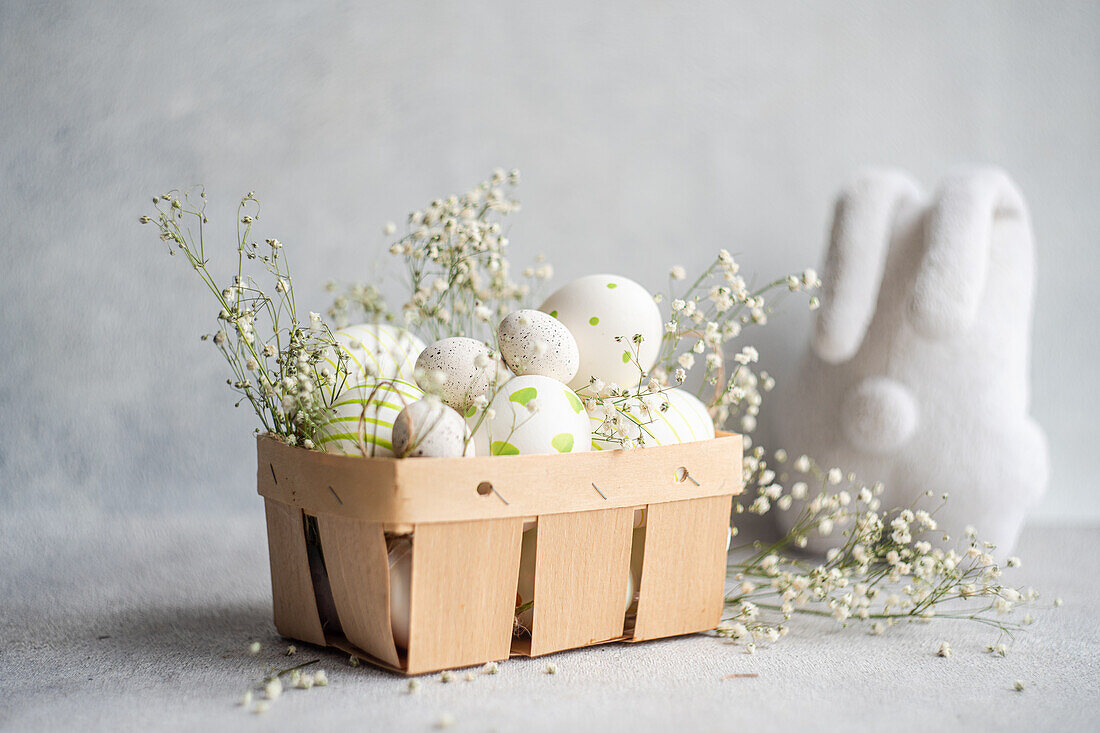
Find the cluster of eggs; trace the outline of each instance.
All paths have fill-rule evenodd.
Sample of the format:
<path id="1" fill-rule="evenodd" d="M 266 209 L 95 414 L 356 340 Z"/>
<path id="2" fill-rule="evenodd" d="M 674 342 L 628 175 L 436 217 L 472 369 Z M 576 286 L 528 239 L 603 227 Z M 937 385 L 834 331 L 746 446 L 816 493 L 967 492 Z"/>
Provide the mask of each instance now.
<path id="1" fill-rule="evenodd" d="M 592 275 L 575 280 L 556 291 L 536 310 L 518 310 L 501 319 L 497 329 L 498 356 L 484 343 L 468 337 L 447 337 L 428 345 L 405 329 L 386 324 L 362 324 L 335 331 L 337 347 L 345 352 L 348 367 L 346 382 L 334 386 L 332 405 L 313 442 L 325 452 L 405 457 L 438 457 L 570 453 L 619 447 L 601 428 L 614 419 L 621 435 L 649 445 L 667 445 L 715 437 L 713 425 L 703 404 L 684 390 L 672 389 L 628 399 L 609 415 L 598 406 L 589 412 L 576 392 L 596 379 L 630 389 L 638 385 L 641 374 L 653 368 L 662 337 L 662 317 L 651 295 L 640 284 L 614 275 Z M 391 540 L 389 549 L 392 628 L 396 645 L 407 647 L 412 545 L 400 539 Z M 529 600 L 533 593 L 535 529 L 525 533 L 518 597 Z M 639 566 L 628 575 L 624 604 L 629 608 L 635 596 Z M 327 358 L 334 372 L 338 359 L 335 353 Z M 519 621 L 530 627 L 530 609 Z"/>
<path id="2" fill-rule="evenodd" d="M 653 298 L 640 284 L 614 275 L 591 275 L 571 282 L 553 293 L 537 310 L 517 310 L 501 320 L 497 329 L 499 361 L 487 344 L 468 337 L 448 337 L 427 345 L 407 330 L 386 324 L 363 324 L 336 330 L 336 343 L 347 355 L 348 376 L 314 442 L 327 452 L 384 456 L 437 457 L 569 453 L 618 447 L 597 434 L 608 415 L 587 412 L 577 391 L 595 379 L 630 387 L 655 364 L 662 333 L 662 319 Z M 653 396 L 629 399 L 620 414 L 623 434 L 652 446 L 712 438 L 714 430 L 702 404 L 684 390 L 670 389 Z M 335 353 L 328 360 L 335 367 Z"/>

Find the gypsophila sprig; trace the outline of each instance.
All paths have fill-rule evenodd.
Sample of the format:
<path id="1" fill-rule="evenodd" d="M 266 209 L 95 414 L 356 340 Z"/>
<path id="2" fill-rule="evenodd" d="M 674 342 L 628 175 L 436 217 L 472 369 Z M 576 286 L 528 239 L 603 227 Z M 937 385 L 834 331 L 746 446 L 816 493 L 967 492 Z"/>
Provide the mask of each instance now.
<path id="1" fill-rule="evenodd" d="M 716 425 L 723 426 L 737 417 L 739 429 L 747 434 L 753 431 L 764 394 L 774 388 L 775 380 L 765 371 L 756 372 L 753 366 L 760 357 L 756 349 L 747 345 L 730 355 L 732 345 L 749 326 L 765 324 L 776 303 L 765 299 L 771 293 L 813 292 L 821 283 L 813 269 L 779 278 L 753 291 L 740 273 L 740 267 L 731 254 L 723 248 L 713 262 L 683 290 L 676 284 L 687 279 L 686 269 L 676 265 L 670 270 L 669 293 L 654 296 L 657 303 L 668 307 L 669 319 L 665 322 L 656 365 L 647 373 L 639 358 L 642 334 L 617 338 L 625 347 L 625 357 L 638 368 L 638 379 L 629 385 L 607 384 L 596 378 L 578 391 L 590 415 L 600 420 L 592 435 L 595 441 L 623 448 L 643 447 L 655 442 L 649 425 L 671 406 L 666 393 L 671 389 L 684 387 L 691 372 L 703 366 L 697 393 L 708 409 Z M 816 296 L 809 297 L 810 309 L 817 308 Z M 734 366 L 731 374 L 726 365 L 730 359 Z"/>
<path id="2" fill-rule="evenodd" d="M 816 272 L 811 269 L 774 280 L 759 288 L 752 288 L 741 273 L 740 265 L 727 250 L 722 249 L 715 260 L 683 290 L 676 285 L 688 277 L 683 267 L 677 266 L 670 271 L 669 293 L 657 299 L 668 302 L 670 311 L 669 320 L 665 323 L 659 358 L 652 375 L 662 382 L 683 383 L 692 369 L 703 366 L 697 394 L 708 407 L 716 425 L 724 426 L 733 418 L 739 418 L 740 429 L 747 433 L 754 429 L 762 400 L 761 392 L 771 391 L 775 381 L 765 372 L 756 373 L 751 365 L 760 358 L 755 348 L 747 345 L 734 353 L 732 374 L 727 366 L 732 342 L 740 337 L 746 328 L 765 325 L 779 300 L 771 295 L 801 292 L 809 293 L 809 307 L 814 310 L 819 303 L 813 293 L 821 284 Z"/>
<path id="3" fill-rule="evenodd" d="M 940 531 L 934 515 L 950 498 L 944 493 L 930 510 L 917 505 L 884 510 L 881 506 L 882 484 L 864 485 L 835 468 L 825 469 L 805 455 L 790 462 L 783 451 L 771 466 L 762 447 L 756 446 L 745 456 L 744 475 L 748 496 L 734 504 L 735 513 L 796 512 L 789 533 L 771 545 L 756 542 L 737 548 L 728 569 L 735 588 L 727 598 L 729 615 L 718 628 L 718 634 L 742 641 L 774 641 L 786 633 L 787 624 L 796 613 L 831 617 L 841 625 L 868 622 L 874 635 L 899 622 L 929 622 L 940 619 L 967 620 L 989 625 L 1008 638 L 1027 623 L 1010 619 L 1012 611 L 1039 598 L 1035 589 L 1018 589 L 1002 581 L 1003 569 L 994 561 L 991 544 L 980 542 L 974 529 L 954 542 Z M 841 540 L 817 562 L 786 555 L 787 551 L 806 547 L 811 536 L 836 536 Z M 945 642 L 938 653 L 949 657 L 950 645 Z M 936 500 L 930 491 L 922 499 Z"/>
<path id="4" fill-rule="evenodd" d="M 266 713 L 275 702 L 282 697 L 286 689 L 299 689 L 308 690 L 315 686 L 325 686 L 329 683 L 324 670 L 317 670 L 311 673 L 303 670 L 320 662 L 319 658 L 283 669 L 272 670 L 250 683 L 238 701 L 239 705 L 257 714 Z M 253 651 L 255 644 L 254 642 L 249 653 L 255 655 L 258 651 Z"/>
<path id="5" fill-rule="evenodd" d="M 282 243 L 273 237 L 258 245 L 252 231 L 260 212 L 260 204 L 252 192 L 242 198 L 237 211 L 236 272 L 228 283 L 220 285 L 210 270 L 206 246 L 206 192 L 200 188 L 196 197 L 190 192 L 173 191 L 153 198 L 157 216 L 142 216 L 140 222 L 156 224 L 171 256 L 181 252 L 217 301 L 217 331 L 201 337 L 212 342 L 229 363 L 233 375 L 226 383 L 241 396 L 236 405 L 248 401 L 260 419 L 264 431 L 280 436 L 289 443 L 312 447 L 314 434 L 334 395 L 339 392 L 347 375 L 347 355 L 336 346 L 333 334 L 317 313 L 308 313 L 308 319 L 300 319 L 294 296 L 293 283 Z M 271 282 L 272 296 L 261 287 L 256 274 Z M 326 360 L 325 355 L 337 354 L 335 369 Z"/>
<path id="6" fill-rule="evenodd" d="M 491 343 L 494 339 L 496 321 L 524 305 L 532 293 L 533 285 L 552 277 L 553 269 L 540 254 L 535 265 L 524 270 L 521 283 L 512 280 L 507 252 L 509 241 L 502 223 L 503 218 L 519 210 L 519 202 L 510 195 L 519 182 L 519 172 L 497 169 L 490 177 L 460 196 L 452 195 L 435 201 L 408 216 L 406 234 L 389 246 L 390 253 L 401 258 L 405 265 L 411 296 L 401 307 L 405 324 L 411 328 L 425 331 L 434 339 L 450 336 L 467 336 Z M 337 303 L 343 305 L 362 300 L 352 297 Z"/>

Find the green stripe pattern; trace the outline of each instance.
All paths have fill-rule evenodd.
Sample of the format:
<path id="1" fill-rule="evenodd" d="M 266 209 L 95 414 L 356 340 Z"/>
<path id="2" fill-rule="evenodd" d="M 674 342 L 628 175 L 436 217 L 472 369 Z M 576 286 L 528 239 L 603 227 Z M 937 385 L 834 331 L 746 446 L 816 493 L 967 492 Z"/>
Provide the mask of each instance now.
<path id="1" fill-rule="evenodd" d="M 346 390 L 340 394 L 332 407 L 328 418 L 319 430 L 316 443 L 318 447 L 327 452 L 360 455 L 359 432 L 362 425 L 362 436 L 369 456 L 392 456 L 392 431 L 395 420 L 404 407 L 422 398 L 425 393 L 412 383 L 400 380 L 371 380 L 366 383 Z"/>
<path id="2" fill-rule="evenodd" d="M 713 424 L 703 405 L 692 395 L 680 389 L 669 389 L 664 394 L 669 403 L 668 409 L 662 413 L 654 408 L 648 420 L 643 420 L 636 409 L 631 417 L 635 423 L 634 428 L 627 428 L 628 435 L 635 437 L 642 433 L 646 446 L 669 445 L 714 438 Z M 619 447 L 617 443 L 593 437 L 593 447 L 597 449 L 615 449 Z M 591 416 L 590 421 L 594 432 L 603 422 L 599 419 Z"/>

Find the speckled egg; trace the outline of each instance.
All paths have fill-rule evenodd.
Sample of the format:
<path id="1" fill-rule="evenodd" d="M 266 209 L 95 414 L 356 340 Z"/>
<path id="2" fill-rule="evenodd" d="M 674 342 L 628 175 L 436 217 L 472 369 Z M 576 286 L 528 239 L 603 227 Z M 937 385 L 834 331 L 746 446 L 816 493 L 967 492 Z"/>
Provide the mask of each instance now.
<path id="1" fill-rule="evenodd" d="M 479 411 L 467 419 L 475 427 L 474 441 L 478 455 L 547 454 L 581 452 L 591 450 L 591 437 L 588 417 L 578 396 L 562 382 L 539 375 L 525 375 L 513 378 L 503 385 L 493 399 L 485 413 Z"/>
<path id="2" fill-rule="evenodd" d="M 474 455 L 473 443 L 467 444 L 468 429 L 462 415 L 432 395 L 406 406 L 397 417 L 393 426 L 392 437 L 393 453 L 399 457 L 457 457 Z"/>
<path id="3" fill-rule="evenodd" d="M 702 402 L 685 390 L 674 388 L 655 394 L 632 398 L 622 404 L 619 411 L 619 420 L 627 436 L 637 441 L 641 435 L 645 446 L 668 445 L 710 439 L 715 436 L 713 423 Z M 593 433 L 608 434 L 604 424 L 610 417 L 598 406 L 590 414 Z M 617 449 L 621 446 L 616 442 L 602 439 L 593 435 L 593 448 L 597 450 Z M 665 402 L 669 405 L 665 410 L 660 409 Z"/>
<path id="4" fill-rule="evenodd" d="M 336 398 L 316 434 L 315 443 L 318 448 L 327 452 L 361 456 L 360 437 L 367 456 L 393 456 L 392 435 L 394 422 L 401 411 L 408 405 L 424 397 L 423 391 L 415 385 L 401 380 L 371 380 L 344 390 Z"/>
<path id="5" fill-rule="evenodd" d="M 567 384 L 576 376 L 580 362 L 578 346 L 572 334 L 561 321 L 546 313 L 537 310 L 525 309 L 508 314 L 498 325 L 498 343 L 502 358 L 511 370 L 518 375 L 534 374 L 549 377 Z"/>
<path id="6" fill-rule="evenodd" d="M 351 325 L 337 330 L 332 335 L 348 356 L 348 385 L 361 384 L 369 378 L 397 379 L 413 383 L 416 360 L 425 347 L 424 343 L 416 336 L 407 330 L 387 324 L 371 324 Z M 337 359 L 331 354 L 325 359 L 335 373 Z"/>
<path id="7" fill-rule="evenodd" d="M 449 337 L 437 341 L 425 348 L 416 361 L 416 366 L 421 386 L 430 391 L 437 391 L 443 402 L 464 415 L 470 410 L 473 399 L 488 392 L 494 372 L 496 362 L 491 359 L 491 350 L 484 343 L 468 337 Z M 443 384 L 437 387 L 430 382 L 438 372 L 446 376 Z M 489 366 L 479 366 L 480 357 L 490 358 Z"/>
<path id="8" fill-rule="evenodd" d="M 592 377 L 627 387 L 638 384 L 641 370 L 650 370 L 657 358 L 663 332 L 660 312 L 650 292 L 634 281 L 616 275 L 591 275 L 570 282 L 551 295 L 539 308 L 563 323 L 575 338 L 580 353 L 580 365 L 577 373 L 568 383 L 573 389 L 579 389 L 590 382 Z M 644 341 L 637 347 L 630 342 L 635 334 L 641 334 Z M 633 362 L 633 348 L 638 349 L 639 366 Z"/>

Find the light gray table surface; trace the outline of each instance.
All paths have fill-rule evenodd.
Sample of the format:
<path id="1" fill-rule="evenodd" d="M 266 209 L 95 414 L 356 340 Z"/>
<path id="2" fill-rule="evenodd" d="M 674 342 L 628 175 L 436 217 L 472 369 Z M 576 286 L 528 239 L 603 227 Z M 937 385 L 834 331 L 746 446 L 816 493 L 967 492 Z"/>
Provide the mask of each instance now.
<path id="1" fill-rule="evenodd" d="M 296 660 L 320 659 L 332 683 L 326 688 L 287 691 L 264 715 L 251 714 L 235 704 L 250 680 L 285 662 L 286 645 L 273 629 L 262 509 L 258 499 L 255 510 L 236 515 L 149 516 L 16 512 L 0 518 L 0 730 L 429 730 L 446 715 L 454 719 L 454 730 L 852 730 L 1095 730 L 1100 722 L 1100 637 L 1094 623 L 1100 596 L 1093 550 L 1100 537 L 1100 528 L 1029 527 L 1018 550 L 1024 562 L 1015 579 L 1044 593 L 1033 612 L 1038 621 L 1016 640 L 1007 658 L 985 652 L 996 631 L 951 620 L 897 627 L 878 637 L 861 627 L 841 629 L 829 620 L 797 617 L 787 638 L 752 655 L 706 634 L 632 645 L 619 644 L 501 663 L 500 675 L 442 684 L 437 675 L 424 677 L 419 692 L 409 695 L 403 678 L 367 667 L 351 668 L 344 655 L 301 644 Z M 934 655 L 943 639 L 956 650 L 949 660 Z M 253 639 L 264 645 L 257 657 L 247 653 Z M 756 678 L 722 679 L 732 673 L 756 673 Z M 558 675 L 545 674 L 547 661 L 557 664 Z M 1065 599 L 1062 608 L 1051 607 L 1055 596 Z"/>

